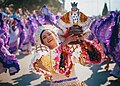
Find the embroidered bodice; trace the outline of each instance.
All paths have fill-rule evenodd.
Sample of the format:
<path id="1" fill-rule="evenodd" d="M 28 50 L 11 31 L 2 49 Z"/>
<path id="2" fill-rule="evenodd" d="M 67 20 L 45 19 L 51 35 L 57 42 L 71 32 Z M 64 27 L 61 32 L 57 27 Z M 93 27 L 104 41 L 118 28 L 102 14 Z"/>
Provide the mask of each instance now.
<path id="1" fill-rule="evenodd" d="M 75 13 L 72 13 L 73 24 L 75 25 L 79 23 L 78 22 L 79 17 L 77 12 L 73 12 Z"/>
<path id="2" fill-rule="evenodd" d="M 67 77 L 70 73 L 70 69 L 72 68 L 72 63 L 69 51 L 63 53 L 62 48 L 61 50 L 61 46 L 59 47 L 55 48 L 57 49 L 51 50 L 45 55 L 43 55 L 36 60 L 36 62 L 34 62 L 34 64 L 33 64 L 37 72 L 38 71 L 39 72 L 39 69 L 39 68 L 44 69 L 41 71 L 40 72 L 42 72 L 44 73 L 43 70 L 48 71 L 48 72 L 53 73 L 58 73 L 65 74 Z M 40 66 L 42 67 L 38 67 L 38 64 L 36 63 L 38 61 L 40 62 Z M 63 63 L 65 64 L 60 64 Z"/>

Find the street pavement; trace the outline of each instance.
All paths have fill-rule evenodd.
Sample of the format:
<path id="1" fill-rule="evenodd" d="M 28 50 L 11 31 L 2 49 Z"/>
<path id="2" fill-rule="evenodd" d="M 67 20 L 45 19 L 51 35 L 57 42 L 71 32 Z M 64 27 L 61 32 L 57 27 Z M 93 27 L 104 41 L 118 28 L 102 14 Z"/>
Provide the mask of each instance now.
<path id="1" fill-rule="evenodd" d="M 19 64 L 20 64 L 20 69 L 19 73 L 16 74 L 12 76 L 10 76 L 8 72 L 6 73 L 4 73 L 0 74 L 0 86 L 13 86 L 11 85 L 18 86 L 49 86 L 49 82 L 45 80 L 42 74 L 38 74 L 31 71 L 29 67 L 31 62 L 32 57 L 33 59 L 33 54 L 27 55 L 23 55 L 25 54 L 19 53 L 21 54 L 17 56 Z M 79 80 L 81 81 L 85 81 L 88 86 L 120 86 L 120 80 L 114 77 L 109 75 L 110 72 L 113 68 L 115 64 L 112 62 L 110 63 L 110 67 L 108 71 L 107 71 L 103 68 L 106 66 L 106 62 L 104 62 L 101 64 L 93 65 L 83 66 L 79 64 L 76 64 L 75 67 L 77 76 L 79 76 Z"/>

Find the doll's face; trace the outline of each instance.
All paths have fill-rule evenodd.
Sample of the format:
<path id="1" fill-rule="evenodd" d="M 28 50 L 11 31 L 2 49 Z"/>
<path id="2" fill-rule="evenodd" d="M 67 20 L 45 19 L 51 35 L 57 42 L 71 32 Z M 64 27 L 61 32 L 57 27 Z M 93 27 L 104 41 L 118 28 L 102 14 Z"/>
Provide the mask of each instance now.
<path id="1" fill-rule="evenodd" d="M 52 31 L 48 30 L 45 30 L 42 34 L 42 39 L 45 46 L 46 44 L 46 46 L 55 48 L 56 47 L 52 47 L 57 44 L 55 35 Z"/>
<path id="2" fill-rule="evenodd" d="M 74 12 L 77 11 L 77 7 L 75 6 L 74 6 L 70 9 Z"/>

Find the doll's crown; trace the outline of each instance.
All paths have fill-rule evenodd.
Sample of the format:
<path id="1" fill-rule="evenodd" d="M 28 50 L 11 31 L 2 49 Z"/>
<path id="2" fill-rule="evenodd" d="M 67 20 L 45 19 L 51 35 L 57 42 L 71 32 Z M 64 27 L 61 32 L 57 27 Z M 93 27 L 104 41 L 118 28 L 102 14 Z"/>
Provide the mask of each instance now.
<path id="1" fill-rule="evenodd" d="M 75 6 L 76 8 L 78 3 L 77 2 L 73 2 L 73 4 L 71 1 L 71 6 L 74 7 Z"/>

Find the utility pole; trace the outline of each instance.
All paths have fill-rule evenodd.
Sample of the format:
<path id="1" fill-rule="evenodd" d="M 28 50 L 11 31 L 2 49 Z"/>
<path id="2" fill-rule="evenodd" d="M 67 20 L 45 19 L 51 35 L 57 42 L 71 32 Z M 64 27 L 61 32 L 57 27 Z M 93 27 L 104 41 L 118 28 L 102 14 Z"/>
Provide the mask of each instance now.
<path id="1" fill-rule="evenodd" d="M 111 0 L 109 0 L 109 11 L 111 11 Z"/>

